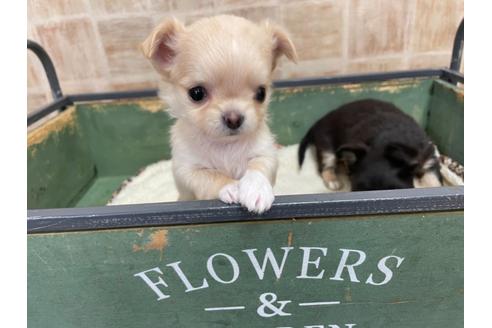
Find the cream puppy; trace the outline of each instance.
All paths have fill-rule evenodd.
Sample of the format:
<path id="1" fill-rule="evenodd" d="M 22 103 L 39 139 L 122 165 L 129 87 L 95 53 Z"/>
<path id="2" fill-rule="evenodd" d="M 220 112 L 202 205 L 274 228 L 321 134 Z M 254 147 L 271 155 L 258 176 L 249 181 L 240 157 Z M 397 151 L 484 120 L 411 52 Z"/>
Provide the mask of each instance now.
<path id="1" fill-rule="evenodd" d="M 179 200 L 219 199 L 227 203 L 238 203 L 253 212 L 262 213 L 270 208 L 274 199 L 272 187 L 275 182 L 277 165 L 275 141 L 267 125 L 267 109 L 271 91 L 272 73 L 280 56 L 284 55 L 295 63 L 297 57 L 293 43 L 282 29 L 269 23 L 256 24 L 236 16 L 223 15 L 199 20 L 187 27 L 175 19 L 168 19 L 154 29 L 142 45 L 143 52 L 161 76 L 160 95 L 170 107 L 169 113 L 177 119 L 171 131 L 172 163 L 175 182 L 180 195 Z"/>

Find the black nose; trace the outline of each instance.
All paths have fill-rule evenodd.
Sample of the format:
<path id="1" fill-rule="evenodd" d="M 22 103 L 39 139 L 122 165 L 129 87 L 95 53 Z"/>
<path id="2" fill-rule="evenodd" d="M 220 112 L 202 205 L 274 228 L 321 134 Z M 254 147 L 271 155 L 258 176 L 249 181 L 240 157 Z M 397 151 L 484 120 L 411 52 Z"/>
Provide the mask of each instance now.
<path id="1" fill-rule="evenodd" d="M 234 130 L 238 129 L 242 124 L 244 120 L 244 116 L 236 112 L 232 111 L 231 112 L 227 112 L 223 114 L 222 118 L 224 123 L 229 129 Z"/>

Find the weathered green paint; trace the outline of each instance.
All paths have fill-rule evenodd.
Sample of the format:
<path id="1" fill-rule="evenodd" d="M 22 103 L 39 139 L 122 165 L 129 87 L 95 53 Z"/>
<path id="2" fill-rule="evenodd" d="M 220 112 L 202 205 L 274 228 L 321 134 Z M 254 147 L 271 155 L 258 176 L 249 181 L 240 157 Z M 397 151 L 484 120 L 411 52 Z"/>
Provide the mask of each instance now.
<path id="1" fill-rule="evenodd" d="M 36 141 L 28 147 L 27 154 L 28 208 L 66 207 L 71 205 L 90 183 L 96 174 L 95 165 L 89 154 L 89 146 L 84 136 L 77 119 L 77 113 L 71 109 L 63 115 L 61 126 L 56 126 L 48 133 L 46 138 L 40 142 Z"/>
<path id="2" fill-rule="evenodd" d="M 441 152 L 464 164 L 464 91 L 445 82 L 439 81 L 435 81 L 432 90 L 432 95 L 430 100 L 428 117 L 427 131 L 429 135 L 436 143 L 439 147 Z"/>
<path id="3" fill-rule="evenodd" d="M 297 328 L 312 325 L 340 325 L 355 323 L 355 327 L 450 328 L 463 326 L 463 212 L 449 212 L 383 216 L 290 220 L 271 222 L 251 222 L 158 228 L 33 235 L 28 236 L 28 322 L 30 327 L 120 327 L 290 327 Z M 207 272 L 207 260 L 215 253 L 226 253 L 237 261 L 239 269 L 238 279 L 229 285 L 218 282 Z M 281 247 L 292 247 L 279 278 L 275 276 L 271 266 L 267 266 L 264 279 L 260 281 L 244 249 L 255 249 L 261 266 L 266 249 L 270 248 L 280 264 L 283 254 Z M 342 256 L 342 249 L 361 250 L 367 255 L 365 262 L 354 268 L 358 282 L 352 281 L 347 271 L 341 275 L 342 281 L 333 280 Z M 261 317 L 257 312 L 260 295 L 269 292 L 274 293 L 280 301 L 291 300 L 284 309 L 290 316 Z M 157 267 L 163 272 L 161 277 L 169 287 L 160 286 L 163 293 L 171 297 L 157 301 L 157 295 L 135 274 Z M 325 270 L 322 279 L 299 279 L 303 254 L 300 247 L 326 247 L 326 256 L 314 249 L 309 260 L 314 261 L 319 258 L 319 267 L 311 263 L 307 274 L 315 276 Z M 385 276 L 377 268 L 378 260 L 389 255 L 405 258 L 397 269 L 395 259 L 386 262 L 394 275 L 387 284 L 376 286 L 365 283 L 371 273 L 375 282 L 381 282 Z M 186 292 L 183 284 L 169 264 L 177 262 L 194 287 L 200 286 L 206 277 L 209 288 Z M 220 255 L 212 263 L 219 278 L 227 281 L 233 277 L 232 265 Z M 220 312 L 205 312 L 204 307 L 245 306 L 244 310 Z M 300 307 L 300 302 L 340 301 L 339 305 L 310 306 Z M 351 252 L 347 262 L 354 263 L 359 256 Z M 157 281 L 159 274 L 152 272 L 147 274 L 152 281 Z"/>
<path id="4" fill-rule="evenodd" d="M 96 164 L 99 176 L 112 176 L 133 175 L 142 167 L 165 158 L 170 158 L 169 131 L 172 120 L 166 112 L 157 109 L 149 110 L 140 102 L 136 101 L 116 102 L 79 105 L 77 109 L 80 117 L 80 123 L 89 139 L 91 155 Z M 158 106 L 159 102 L 154 100 L 154 106 Z"/>
<path id="5" fill-rule="evenodd" d="M 38 144 L 28 147 L 28 208 L 45 208 L 79 206 L 96 206 L 105 204 L 124 178 L 135 175 L 139 169 L 158 160 L 170 158 L 169 129 L 173 121 L 165 111 L 164 106 L 158 99 L 132 100 L 80 104 L 76 106 L 73 121 L 62 129 L 52 133 Z M 422 126 L 426 126 L 441 150 L 461 161 L 463 157 L 463 103 L 460 91 L 447 84 L 429 79 L 409 79 L 383 82 L 346 85 L 342 84 L 299 88 L 277 89 L 273 95 L 270 110 L 270 125 L 280 144 L 287 145 L 297 143 L 313 123 L 328 112 L 347 102 L 365 98 L 375 98 L 392 102 L 416 119 Z"/>
<path id="6" fill-rule="evenodd" d="M 421 125 L 425 127 L 427 108 L 432 80 L 416 79 L 405 80 L 347 85 L 335 85 L 277 90 L 272 98 L 270 108 L 272 129 L 280 144 L 286 145 L 299 143 L 312 124 L 327 113 L 348 102 L 366 98 L 372 98 L 392 102 L 403 111 L 410 115 Z"/>
<path id="7" fill-rule="evenodd" d="M 88 190 L 87 190 L 77 202 L 74 207 L 83 207 L 98 206 L 102 206 L 106 205 L 111 198 L 113 194 L 129 176 L 110 176 L 106 177 L 98 177 L 94 179 Z"/>

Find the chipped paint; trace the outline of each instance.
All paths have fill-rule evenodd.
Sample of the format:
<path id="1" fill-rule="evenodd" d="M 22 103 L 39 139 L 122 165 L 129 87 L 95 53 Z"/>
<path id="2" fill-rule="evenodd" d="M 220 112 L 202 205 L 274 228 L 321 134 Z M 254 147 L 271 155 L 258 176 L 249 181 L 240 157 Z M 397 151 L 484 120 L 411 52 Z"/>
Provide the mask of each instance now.
<path id="1" fill-rule="evenodd" d="M 337 89 L 342 89 L 351 93 L 357 93 L 370 90 L 391 93 L 398 93 L 408 88 L 412 88 L 417 86 L 425 79 L 419 78 L 406 78 L 404 79 L 393 80 L 381 82 L 351 83 L 338 83 L 329 85 L 309 86 L 280 89 L 276 90 L 272 97 L 272 100 L 280 102 L 287 100 L 291 94 L 301 93 L 305 96 L 309 97 L 309 93 L 322 92 L 327 92 L 334 95 Z"/>
<path id="2" fill-rule="evenodd" d="M 133 100 L 124 99 L 118 100 L 114 100 L 106 101 L 94 104 L 87 104 L 90 109 L 96 111 L 104 111 L 107 106 L 123 105 L 126 106 L 136 106 L 140 109 L 151 113 L 164 112 L 169 107 L 166 103 L 159 98 L 143 98 L 145 99 Z"/>
<path id="3" fill-rule="evenodd" d="M 409 84 L 400 85 L 402 84 L 396 84 L 398 85 L 388 85 L 375 88 L 375 90 L 379 91 L 380 92 L 385 92 L 393 94 L 394 93 L 399 93 L 406 89 L 413 87 L 415 85 Z"/>
<path id="4" fill-rule="evenodd" d="M 56 133 L 60 131 L 65 128 L 75 128 L 75 109 L 73 106 L 68 108 L 55 117 L 51 120 L 42 125 L 28 133 L 27 142 L 28 147 L 41 143 L 47 139 L 51 134 Z"/>
<path id="5" fill-rule="evenodd" d="M 162 229 L 151 233 L 148 238 L 148 242 L 142 245 L 133 244 L 132 248 L 134 252 L 142 251 L 146 252 L 150 250 L 157 250 L 161 252 L 162 252 L 167 245 L 167 235 L 168 231 L 164 229 Z"/>
<path id="6" fill-rule="evenodd" d="M 350 92 L 351 93 L 356 93 L 369 90 L 390 93 L 390 94 L 399 93 L 409 88 L 412 88 L 418 85 L 419 80 L 405 80 L 403 81 L 388 81 L 376 84 L 370 83 L 372 84 L 350 84 L 342 85 L 341 88 Z"/>
<path id="7" fill-rule="evenodd" d="M 292 245 L 293 237 L 293 233 L 291 230 L 288 234 L 288 238 L 287 239 L 288 243 L 287 243 L 289 247 Z"/>
<path id="8" fill-rule="evenodd" d="M 153 113 L 165 111 L 168 107 L 169 106 L 160 99 L 158 98 L 156 99 L 147 99 L 141 100 L 134 102 L 134 103 L 142 109 L 149 112 Z"/>
<path id="9" fill-rule="evenodd" d="M 361 84 L 345 84 L 347 85 L 342 85 L 341 88 L 352 93 L 359 92 L 363 91 L 363 85 Z"/>
<path id="10" fill-rule="evenodd" d="M 295 94 L 304 92 L 306 89 L 306 87 L 292 87 L 294 88 L 289 88 L 281 89 L 281 92 L 284 94 Z"/>
<path id="11" fill-rule="evenodd" d="M 344 298 L 345 302 L 352 302 L 352 296 L 351 289 L 350 287 L 346 287 L 345 290 Z"/>
<path id="12" fill-rule="evenodd" d="M 457 88 L 455 91 L 456 99 L 461 102 L 464 102 L 464 89 Z"/>
<path id="13" fill-rule="evenodd" d="M 420 79 L 409 79 L 411 80 L 405 79 L 407 80 L 399 81 L 386 81 L 382 83 L 381 83 L 374 88 L 374 90 L 382 92 L 394 93 L 398 93 L 406 89 L 413 88 L 419 85 Z"/>
<path id="14" fill-rule="evenodd" d="M 277 102 L 281 102 L 289 98 L 284 94 L 280 94 L 273 98 L 275 99 L 274 100 Z"/>

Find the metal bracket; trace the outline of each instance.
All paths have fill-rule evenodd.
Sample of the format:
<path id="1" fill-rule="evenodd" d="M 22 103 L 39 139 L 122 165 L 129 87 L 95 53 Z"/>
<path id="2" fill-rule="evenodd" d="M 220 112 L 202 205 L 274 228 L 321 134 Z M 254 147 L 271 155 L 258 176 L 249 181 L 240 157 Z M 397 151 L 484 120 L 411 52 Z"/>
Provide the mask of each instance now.
<path id="1" fill-rule="evenodd" d="M 38 57 L 42 64 L 46 74 L 51 90 L 52 96 L 55 101 L 63 98 L 63 95 L 56 72 L 55 68 L 52 61 L 48 54 L 41 45 L 31 40 L 27 40 L 27 48 L 31 50 Z"/>
<path id="2" fill-rule="evenodd" d="M 461 66 L 461 62 L 463 53 L 464 45 L 464 20 L 463 18 L 457 30 L 454 41 L 453 45 L 453 49 L 451 61 L 450 66 L 450 70 L 454 71 L 459 72 Z"/>

